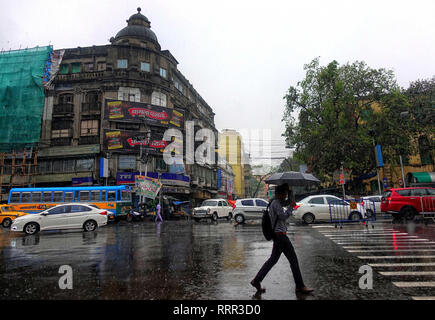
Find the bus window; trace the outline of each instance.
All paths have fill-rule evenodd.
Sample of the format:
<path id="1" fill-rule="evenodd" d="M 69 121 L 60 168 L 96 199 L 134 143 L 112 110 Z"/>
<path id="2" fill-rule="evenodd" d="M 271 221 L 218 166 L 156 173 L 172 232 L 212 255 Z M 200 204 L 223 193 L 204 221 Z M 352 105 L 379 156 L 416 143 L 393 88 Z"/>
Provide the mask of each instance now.
<path id="1" fill-rule="evenodd" d="M 52 192 L 50 191 L 44 191 L 43 193 L 43 197 L 42 202 L 52 202 Z"/>
<path id="2" fill-rule="evenodd" d="M 41 202 L 41 192 L 32 192 L 32 201 L 33 203 L 37 203 Z"/>
<path id="3" fill-rule="evenodd" d="M 127 190 L 122 190 L 121 193 L 121 199 L 124 201 L 131 201 L 131 192 Z"/>
<path id="4" fill-rule="evenodd" d="M 20 199 L 20 193 L 18 192 L 12 192 L 11 194 L 11 198 L 10 202 L 13 203 L 18 203 Z"/>
<path id="5" fill-rule="evenodd" d="M 108 197 L 107 201 L 116 201 L 116 191 L 108 191 Z"/>
<path id="6" fill-rule="evenodd" d="M 100 201 L 100 191 L 91 191 L 91 201 Z"/>
<path id="7" fill-rule="evenodd" d="M 55 191 L 54 193 L 53 202 L 62 202 L 63 200 L 63 192 L 61 191 Z"/>
<path id="8" fill-rule="evenodd" d="M 73 192 L 65 192 L 64 199 L 65 202 L 72 202 L 73 200 Z"/>
<path id="9" fill-rule="evenodd" d="M 106 201 L 106 190 L 102 190 L 101 193 L 101 201 Z"/>
<path id="10" fill-rule="evenodd" d="M 24 203 L 29 203 L 30 201 L 31 196 L 30 192 L 23 192 L 21 195 L 21 201 L 19 202 Z"/>
<path id="11" fill-rule="evenodd" d="M 80 202 L 88 202 L 89 200 L 89 191 L 80 191 Z"/>

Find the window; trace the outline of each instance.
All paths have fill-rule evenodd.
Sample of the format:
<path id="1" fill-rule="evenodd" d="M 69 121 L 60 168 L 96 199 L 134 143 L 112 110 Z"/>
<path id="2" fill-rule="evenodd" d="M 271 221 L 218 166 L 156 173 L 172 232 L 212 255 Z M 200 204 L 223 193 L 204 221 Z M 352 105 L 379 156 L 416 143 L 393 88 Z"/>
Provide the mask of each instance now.
<path id="1" fill-rule="evenodd" d="M 117 68 L 127 68 L 128 64 L 127 59 L 118 59 L 117 62 Z"/>
<path id="2" fill-rule="evenodd" d="M 120 155 L 119 158 L 119 169 L 135 169 L 136 167 L 136 156 L 134 155 Z"/>
<path id="3" fill-rule="evenodd" d="M 324 204 L 324 198 L 322 197 L 317 197 L 312 199 L 307 203 L 314 204 Z"/>
<path id="4" fill-rule="evenodd" d="M 256 201 L 256 206 L 263 207 L 267 207 L 268 203 L 262 200 L 256 200 L 255 203 Z"/>
<path id="5" fill-rule="evenodd" d="M 162 68 L 160 68 L 160 76 L 164 78 L 167 78 L 167 73 L 166 69 Z"/>
<path id="6" fill-rule="evenodd" d="M 41 192 L 32 192 L 32 202 L 41 202 L 41 196 L 42 196 Z"/>
<path id="7" fill-rule="evenodd" d="M 100 191 L 91 191 L 91 201 L 100 201 Z"/>
<path id="8" fill-rule="evenodd" d="M 207 200 L 203 202 L 202 205 L 202 206 L 206 206 L 215 207 L 217 206 L 217 201 L 213 201 Z"/>
<path id="9" fill-rule="evenodd" d="M 73 192 L 65 192 L 64 198 L 66 199 L 63 201 L 68 202 L 72 202 L 73 200 Z"/>
<path id="10" fill-rule="evenodd" d="M 435 189 L 425 189 L 427 190 L 427 194 L 430 195 L 435 195 Z"/>
<path id="11" fill-rule="evenodd" d="M 92 211 L 92 209 L 86 206 L 78 205 L 72 205 L 71 207 L 71 211 L 72 213 L 81 212 L 85 212 Z"/>
<path id="12" fill-rule="evenodd" d="M 79 63 L 72 63 L 72 73 L 80 73 L 81 71 L 81 64 Z"/>
<path id="13" fill-rule="evenodd" d="M 73 159 L 65 159 L 63 162 L 63 171 L 66 172 L 74 172 L 75 170 L 75 160 Z"/>
<path id="14" fill-rule="evenodd" d="M 334 197 L 326 197 L 327 203 L 329 204 L 334 203 L 332 204 L 336 204 L 340 201 L 342 200 Z"/>
<path id="15" fill-rule="evenodd" d="M 102 71 L 106 70 L 106 63 L 104 62 L 98 62 L 97 65 L 97 71 Z"/>
<path id="16" fill-rule="evenodd" d="M 116 201 L 116 191 L 108 191 L 108 197 L 107 201 Z"/>
<path id="17" fill-rule="evenodd" d="M 229 204 L 225 201 L 223 201 L 223 206 L 229 206 Z"/>
<path id="18" fill-rule="evenodd" d="M 414 196 L 424 196 L 428 195 L 428 192 L 427 194 L 426 189 L 412 189 L 411 191 L 411 195 Z"/>
<path id="19" fill-rule="evenodd" d="M 219 201 L 218 204 L 219 207 L 222 207 L 223 206 L 223 202 L 221 201 Z"/>
<path id="20" fill-rule="evenodd" d="M 47 192 L 43 192 L 43 197 L 42 202 L 52 202 L 52 192 L 50 191 L 45 191 Z"/>
<path id="21" fill-rule="evenodd" d="M 18 203 L 20 198 L 20 193 L 18 192 L 13 192 L 11 195 L 11 199 L 10 201 L 14 203 Z"/>
<path id="22" fill-rule="evenodd" d="M 77 159 L 76 164 L 76 171 L 92 171 L 94 166 L 94 159 Z"/>
<path id="23" fill-rule="evenodd" d="M 71 211 L 71 206 L 65 205 L 61 206 L 58 206 L 47 211 L 48 214 L 51 215 L 59 214 L 70 213 Z"/>
<path id="24" fill-rule="evenodd" d="M 90 72 L 94 71 L 94 64 L 92 63 L 85 63 L 84 62 L 83 67 L 84 72 Z"/>
<path id="25" fill-rule="evenodd" d="M 136 102 L 140 102 L 141 93 L 139 88 L 123 87 L 119 87 L 118 92 L 118 99 L 120 100 Z"/>
<path id="26" fill-rule="evenodd" d="M 67 64 L 61 64 L 59 71 L 59 74 L 68 74 L 69 72 L 69 65 Z"/>
<path id="27" fill-rule="evenodd" d="M 63 160 L 54 160 L 52 165 L 53 169 L 53 172 L 56 173 L 61 173 L 63 170 Z"/>
<path id="28" fill-rule="evenodd" d="M 103 190 L 101 192 L 101 201 L 106 201 L 106 192 L 107 191 Z"/>
<path id="29" fill-rule="evenodd" d="M 163 170 L 166 171 L 167 169 L 167 168 L 166 164 L 164 160 L 160 158 L 156 158 L 156 170 L 160 170 L 159 169 L 163 171 Z"/>
<path id="30" fill-rule="evenodd" d="M 403 190 L 396 190 L 397 193 L 402 196 L 410 196 L 411 194 L 411 189 L 405 189 Z"/>
<path id="31" fill-rule="evenodd" d="M 254 204 L 253 200 L 242 200 L 241 203 L 243 206 L 254 206 Z"/>
<path id="32" fill-rule="evenodd" d="M 63 192 L 61 191 L 55 191 L 53 197 L 53 202 L 63 202 Z"/>
<path id="33" fill-rule="evenodd" d="M 151 96 L 151 104 L 161 106 L 166 107 L 166 96 L 165 94 L 160 92 L 154 91 Z"/>
<path id="34" fill-rule="evenodd" d="M 29 203 L 31 198 L 31 193 L 29 192 L 23 192 L 21 195 L 21 203 Z"/>
<path id="35" fill-rule="evenodd" d="M 97 136 L 99 131 L 99 121 L 97 120 L 84 120 L 82 121 L 81 122 L 81 136 Z"/>
<path id="36" fill-rule="evenodd" d="M 81 202 L 85 202 L 89 201 L 89 191 L 80 191 L 79 201 Z"/>
<path id="37" fill-rule="evenodd" d="M 176 80 L 174 80 L 174 85 L 176 89 L 182 93 L 183 93 L 183 88 L 181 84 Z"/>
<path id="38" fill-rule="evenodd" d="M 151 72 L 150 71 L 150 64 L 147 62 L 141 62 L 141 71 Z"/>
<path id="39" fill-rule="evenodd" d="M 121 190 L 121 199 L 124 201 L 130 201 L 131 199 L 131 192 L 127 190 Z"/>
<path id="40" fill-rule="evenodd" d="M 71 132 L 70 129 L 63 129 L 59 130 L 52 130 L 51 134 L 51 138 L 53 139 L 58 138 L 67 138 L 71 136 Z"/>

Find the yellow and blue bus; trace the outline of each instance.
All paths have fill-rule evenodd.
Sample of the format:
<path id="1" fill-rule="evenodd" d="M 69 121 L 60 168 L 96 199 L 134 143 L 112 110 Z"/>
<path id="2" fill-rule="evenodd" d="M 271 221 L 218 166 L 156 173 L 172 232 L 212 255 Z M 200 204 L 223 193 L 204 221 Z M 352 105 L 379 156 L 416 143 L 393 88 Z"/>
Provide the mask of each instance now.
<path id="1" fill-rule="evenodd" d="M 113 220 L 127 215 L 132 207 L 131 186 L 119 185 L 121 186 L 101 186 L 79 187 L 26 188 L 12 188 L 9 193 L 8 204 L 12 206 L 14 210 L 29 213 L 38 213 L 46 209 L 62 203 L 85 202 L 96 206 L 109 212 L 109 220 Z"/>

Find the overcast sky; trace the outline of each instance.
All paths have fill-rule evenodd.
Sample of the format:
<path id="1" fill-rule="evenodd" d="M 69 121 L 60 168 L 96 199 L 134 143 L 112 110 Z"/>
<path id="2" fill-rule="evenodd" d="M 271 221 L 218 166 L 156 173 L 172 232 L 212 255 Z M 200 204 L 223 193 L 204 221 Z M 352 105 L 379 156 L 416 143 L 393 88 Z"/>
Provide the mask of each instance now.
<path id="1" fill-rule="evenodd" d="M 146 1 L 118 0 L 95 1 L 83 0 L 13 0 L 0 0 L 0 47 L 7 50 L 52 44 L 56 49 L 108 44 L 110 38 L 127 25 L 125 21 L 141 7 L 141 13 L 148 18 L 162 48 L 170 50 L 179 63 L 178 68 L 213 109 L 217 128 L 272 130 L 273 157 L 286 154 L 282 136 L 284 125 L 281 121 L 284 107 L 283 97 L 289 86 L 294 85 L 304 77 L 303 65 L 319 55 L 322 66 L 335 59 L 340 63 L 363 60 L 372 68 L 382 67 L 394 70 L 399 84 L 404 87 L 416 79 L 432 77 L 435 73 L 435 0 L 394 1 L 380 0 L 351 1 L 277 0 L 262 1 L 250 0 L 153 0 Z"/>

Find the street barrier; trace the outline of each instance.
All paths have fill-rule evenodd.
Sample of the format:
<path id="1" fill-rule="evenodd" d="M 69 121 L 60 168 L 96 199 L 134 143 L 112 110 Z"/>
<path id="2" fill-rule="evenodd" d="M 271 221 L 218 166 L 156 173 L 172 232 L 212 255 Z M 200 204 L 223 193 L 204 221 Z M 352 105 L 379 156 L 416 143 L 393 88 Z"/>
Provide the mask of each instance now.
<path id="1" fill-rule="evenodd" d="M 362 201 L 358 199 L 347 199 L 345 200 L 335 200 L 330 202 L 329 205 L 330 221 L 335 224 L 335 228 L 340 225 L 340 230 L 344 223 L 364 223 L 367 228 L 368 228 L 370 222 L 373 229 L 374 228 L 373 221 L 377 220 L 376 219 L 376 215 L 375 202 L 372 200 L 366 200 Z"/>

